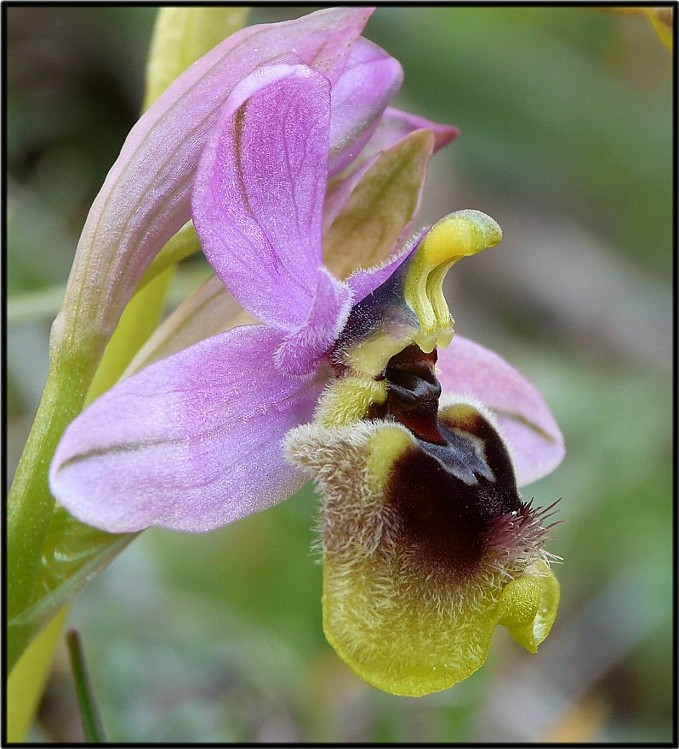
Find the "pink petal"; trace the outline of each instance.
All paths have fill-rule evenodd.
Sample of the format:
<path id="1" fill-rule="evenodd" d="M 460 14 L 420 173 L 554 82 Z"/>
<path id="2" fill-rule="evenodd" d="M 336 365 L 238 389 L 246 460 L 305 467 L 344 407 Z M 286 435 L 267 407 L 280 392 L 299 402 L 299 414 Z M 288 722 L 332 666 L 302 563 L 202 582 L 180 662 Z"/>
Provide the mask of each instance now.
<path id="1" fill-rule="evenodd" d="M 350 288 L 345 283 L 339 282 L 325 269 L 321 269 L 315 297 L 308 318 L 303 326 L 285 340 L 276 353 L 275 362 L 282 372 L 293 375 L 305 375 L 311 373 L 317 366 L 320 359 L 333 347 L 347 320 L 352 306 L 352 296 Z"/>
<path id="2" fill-rule="evenodd" d="M 498 419 L 501 430 L 512 456 L 518 484 L 523 485 L 530 483 L 550 473 L 561 461 L 565 454 L 563 437 L 556 422 L 544 400 L 531 383 L 498 355 L 468 339 L 456 335 L 448 348 L 438 350 L 439 379 L 445 394 L 453 393 L 473 397 L 494 412 Z"/>
<path id="3" fill-rule="evenodd" d="M 273 365 L 273 354 L 281 342 L 281 333 L 265 326 L 244 326 L 205 340 L 147 368 L 125 380 L 97 400 L 68 427 L 58 447 L 50 471 L 51 489 L 58 500 L 80 520 L 110 532 L 134 532 L 153 525 L 188 531 L 206 531 L 264 509 L 290 496 L 305 479 L 284 461 L 279 444 L 289 429 L 309 420 L 325 380 L 319 374 L 285 379 Z"/>
<path id="4" fill-rule="evenodd" d="M 349 62 L 332 89 L 332 110 L 330 131 L 331 153 L 329 171 L 330 175 L 338 174 L 356 158 L 381 122 L 381 117 L 387 105 L 399 90 L 403 79 L 403 73 L 400 63 L 375 44 L 363 38 L 358 38 L 352 47 Z"/>
<path id="5" fill-rule="evenodd" d="M 91 209 L 82 232 L 63 307 L 54 329 L 54 341 L 73 334 L 77 318 L 79 334 L 110 335 L 122 311 L 151 260 L 168 239 L 190 218 L 190 192 L 196 167 L 206 140 L 220 117 L 225 101 L 235 85 L 257 68 L 275 62 L 304 63 L 321 72 L 334 83 L 348 62 L 350 45 L 359 35 L 373 10 L 347 7 L 322 10 L 293 21 L 249 27 L 235 33 L 187 69 L 142 116 L 130 133 Z"/>
<path id="6" fill-rule="evenodd" d="M 197 172 L 193 196 L 194 223 L 206 256 L 222 281 L 244 308 L 262 321 L 287 330 L 297 329 L 308 316 L 315 294 L 322 261 L 322 208 L 325 191 L 329 142 L 330 85 L 326 78 L 308 67 L 280 65 L 263 68 L 242 81 L 235 89 L 227 102 L 222 122 L 214 131 L 206 147 Z"/>
<path id="7" fill-rule="evenodd" d="M 393 145 L 415 130 L 426 129 L 434 133 L 435 138 L 434 145 L 435 152 L 456 138 L 460 132 L 456 127 L 434 122 L 424 117 L 392 107 L 387 107 L 378 127 L 373 136 L 369 141 L 362 156 L 369 156 Z"/>

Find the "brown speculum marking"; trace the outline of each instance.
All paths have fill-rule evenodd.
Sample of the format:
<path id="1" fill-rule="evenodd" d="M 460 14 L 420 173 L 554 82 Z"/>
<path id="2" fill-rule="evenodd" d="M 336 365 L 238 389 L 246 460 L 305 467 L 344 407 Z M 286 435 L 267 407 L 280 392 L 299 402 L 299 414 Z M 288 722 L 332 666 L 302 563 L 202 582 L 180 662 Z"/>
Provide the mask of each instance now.
<path id="1" fill-rule="evenodd" d="M 418 446 L 410 449 L 395 462 L 387 490 L 387 501 L 395 508 L 400 519 L 403 541 L 409 553 L 429 570 L 445 571 L 457 578 L 469 576 L 476 570 L 485 552 L 493 519 L 523 507 L 517 491 L 514 473 L 506 447 L 492 425 L 480 414 L 465 407 L 459 416 L 454 413 L 441 418 L 438 410 L 441 387 L 435 375 L 436 350 L 427 355 L 413 344 L 389 361 L 385 374 L 387 385 L 387 399 L 383 405 L 373 407 L 370 417 L 398 421 L 415 436 Z"/>

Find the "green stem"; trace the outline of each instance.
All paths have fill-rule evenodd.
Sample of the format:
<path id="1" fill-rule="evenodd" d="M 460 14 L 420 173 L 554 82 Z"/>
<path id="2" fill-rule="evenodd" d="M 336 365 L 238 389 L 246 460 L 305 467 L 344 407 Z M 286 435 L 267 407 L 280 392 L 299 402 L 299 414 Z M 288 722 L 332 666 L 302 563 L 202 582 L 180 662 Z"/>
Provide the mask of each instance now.
<path id="1" fill-rule="evenodd" d="M 66 634 L 66 638 L 74 679 L 85 741 L 89 743 L 106 743 L 105 733 L 86 665 L 79 633 L 72 628 Z"/>
<path id="2" fill-rule="evenodd" d="M 102 357 L 103 346 L 81 346 L 76 354 L 68 356 L 59 351 L 60 358 L 53 360 L 45 389 L 8 497 L 7 613 L 10 624 L 7 631 L 7 669 L 13 669 L 9 695 L 15 708 L 8 715 L 8 727 L 22 738 L 28 724 L 23 718 L 22 705 L 36 705 L 44 682 L 30 676 L 36 671 L 33 663 L 20 658 L 49 616 L 28 617 L 27 621 L 19 616 L 34 604 L 42 571 L 41 565 L 54 515 L 54 501 L 49 490 L 48 479 L 49 465 L 63 431 L 80 412 L 84 404 L 114 384 L 120 374 L 159 319 L 173 271 L 169 269 L 145 286 L 130 304 L 131 309 L 122 318 Z M 101 532 L 91 529 L 94 541 L 98 544 L 99 566 L 109 563 L 135 536 L 112 535 L 103 541 Z M 68 576 L 60 582 L 62 592 L 72 598 L 91 576 L 85 569 L 76 584 L 69 585 Z M 39 650 L 48 667 L 56 640 L 50 640 L 51 646 L 47 645 Z M 12 693 L 11 683 L 22 684 L 22 699 Z M 78 528 L 88 529 L 74 521 L 75 527 L 66 531 L 72 535 Z M 62 595 L 54 597 L 57 604 L 64 603 Z M 49 631 L 55 626 L 54 620 L 48 626 Z M 68 569 L 66 575 L 76 575 Z"/>
<path id="3" fill-rule="evenodd" d="M 8 497 L 7 540 L 8 555 L 7 564 L 7 613 L 10 621 L 16 617 L 29 605 L 33 593 L 42 550 L 54 507 L 54 500 L 49 491 L 48 480 L 49 465 L 63 431 L 81 410 L 97 364 L 97 356 L 80 354 L 66 362 L 60 359 L 53 363 L 39 406 Z"/>

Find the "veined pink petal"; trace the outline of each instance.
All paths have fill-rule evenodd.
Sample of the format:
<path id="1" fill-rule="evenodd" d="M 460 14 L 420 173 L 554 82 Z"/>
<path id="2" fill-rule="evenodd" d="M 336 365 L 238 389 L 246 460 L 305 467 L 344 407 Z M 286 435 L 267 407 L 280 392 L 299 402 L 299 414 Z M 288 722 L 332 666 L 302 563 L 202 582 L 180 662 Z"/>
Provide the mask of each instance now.
<path id="1" fill-rule="evenodd" d="M 458 128 L 434 122 L 414 114 L 391 107 L 386 107 L 370 137 L 350 170 L 332 183 L 332 188 L 327 195 L 324 210 L 324 228 L 329 227 L 349 198 L 352 191 L 375 162 L 380 153 L 394 146 L 416 130 L 430 130 L 434 135 L 434 153 L 459 135 Z M 330 172 L 334 173 L 332 166 Z"/>
<path id="2" fill-rule="evenodd" d="M 325 380 L 318 371 L 306 377 L 285 378 L 273 364 L 273 355 L 282 342 L 281 333 L 266 326 L 244 326 L 207 339 L 152 365 L 115 386 L 83 412 L 67 429 L 58 447 L 50 471 L 50 486 L 56 498 L 80 520 L 110 532 L 134 532 L 153 525 L 188 531 L 207 531 L 264 509 L 290 496 L 305 479 L 284 461 L 279 443 L 290 428 L 309 420 Z"/>
<path id="3" fill-rule="evenodd" d="M 325 77 L 306 66 L 281 65 L 260 69 L 238 85 L 227 102 L 222 122 L 214 131 L 206 147 L 197 172 L 193 196 L 194 223 L 206 256 L 224 284 L 245 309 L 264 322 L 289 331 L 299 328 L 307 318 L 314 299 L 322 262 L 322 209 L 326 186 L 330 108 L 330 85 Z"/>
<path id="4" fill-rule="evenodd" d="M 403 73 L 400 63 L 377 45 L 363 38 L 358 38 L 352 47 L 349 62 L 332 89 L 332 108 L 330 132 L 331 152 L 329 166 L 329 176 L 337 174 L 350 164 L 362 150 L 378 127 L 387 104 L 397 93 L 402 83 Z"/>
<path id="5" fill-rule="evenodd" d="M 544 400 L 531 383 L 497 354 L 468 339 L 456 334 L 449 347 L 438 350 L 439 377 L 444 394 L 459 394 L 473 397 L 492 411 L 497 417 L 502 434 L 508 446 L 514 465 L 518 485 L 524 485 L 530 483 L 550 473 L 561 461 L 565 454 L 563 437 L 556 422 Z"/>
<path id="6" fill-rule="evenodd" d="M 81 235 L 62 310 L 52 331 L 55 346 L 67 336 L 81 336 L 86 332 L 105 337 L 111 333 L 142 275 L 159 249 L 190 217 L 190 192 L 196 167 L 206 140 L 219 118 L 225 101 L 235 85 L 258 67 L 278 62 L 304 63 L 323 73 L 332 83 L 338 78 L 347 63 L 352 42 L 358 37 L 373 10 L 347 7 L 322 10 L 289 22 L 249 27 L 235 33 L 186 70 L 142 116 L 130 133 L 91 209 Z"/>
<path id="7" fill-rule="evenodd" d="M 302 326 L 284 341 L 276 353 L 275 362 L 282 372 L 293 375 L 305 375 L 311 373 L 317 366 L 318 362 L 333 346 L 347 321 L 352 305 L 352 294 L 347 284 L 338 281 L 323 267 L 319 273 L 317 290 L 308 318 Z"/>

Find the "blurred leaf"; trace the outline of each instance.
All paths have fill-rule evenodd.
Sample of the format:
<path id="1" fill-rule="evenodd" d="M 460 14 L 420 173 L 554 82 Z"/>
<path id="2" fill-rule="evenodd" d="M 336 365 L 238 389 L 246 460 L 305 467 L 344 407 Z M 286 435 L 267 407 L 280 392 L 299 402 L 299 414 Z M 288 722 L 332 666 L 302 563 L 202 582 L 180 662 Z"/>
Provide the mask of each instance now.
<path id="1" fill-rule="evenodd" d="M 44 684 L 49 674 L 52 654 L 60 635 L 67 611 L 65 607 L 34 640 L 19 660 L 19 668 L 15 668 L 9 676 L 7 682 L 7 739 L 11 742 L 26 742 L 26 736 L 32 722 Z"/>
<path id="2" fill-rule="evenodd" d="M 64 293 L 64 286 L 52 286 L 25 293 L 16 293 L 8 298 L 7 313 L 7 318 L 10 325 L 26 322 L 52 319 L 58 310 Z"/>
<path id="3" fill-rule="evenodd" d="M 211 49 L 245 24 L 248 16 L 248 7 L 231 7 L 170 6 L 160 8 L 157 16 L 147 64 L 147 86 L 144 109 L 148 107 L 186 68 Z"/>

